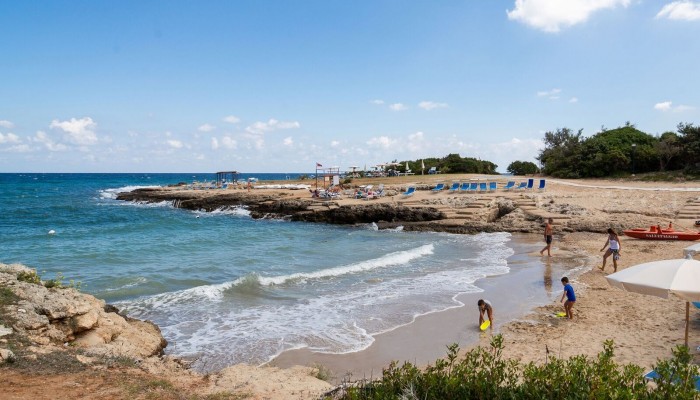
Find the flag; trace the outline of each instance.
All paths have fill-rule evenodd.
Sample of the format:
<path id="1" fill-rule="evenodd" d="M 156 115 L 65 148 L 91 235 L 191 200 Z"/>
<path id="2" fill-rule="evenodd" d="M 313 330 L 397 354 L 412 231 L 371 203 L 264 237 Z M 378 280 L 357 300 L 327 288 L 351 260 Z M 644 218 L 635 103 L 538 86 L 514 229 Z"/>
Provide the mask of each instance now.
<path id="1" fill-rule="evenodd" d="M 317 162 L 316 163 L 316 167 L 322 167 L 322 164 L 321 164 Z"/>

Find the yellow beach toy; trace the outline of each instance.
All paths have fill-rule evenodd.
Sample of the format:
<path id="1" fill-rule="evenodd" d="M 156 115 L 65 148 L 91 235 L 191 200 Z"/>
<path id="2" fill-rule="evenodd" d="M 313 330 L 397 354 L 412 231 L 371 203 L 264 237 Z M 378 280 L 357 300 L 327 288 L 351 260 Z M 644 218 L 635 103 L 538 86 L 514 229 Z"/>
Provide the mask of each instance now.
<path id="1" fill-rule="evenodd" d="M 480 330 L 483 331 L 487 329 L 490 325 L 491 324 L 490 320 L 485 320 L 480 326 Z"/>

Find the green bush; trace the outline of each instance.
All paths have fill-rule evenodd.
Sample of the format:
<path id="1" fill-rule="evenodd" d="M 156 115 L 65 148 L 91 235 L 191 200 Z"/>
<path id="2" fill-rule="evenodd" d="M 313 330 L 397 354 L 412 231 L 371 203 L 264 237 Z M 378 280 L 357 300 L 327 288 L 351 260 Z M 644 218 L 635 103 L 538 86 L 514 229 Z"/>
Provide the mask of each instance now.
<path id="1" fill-rule="evenodd" d="M 602 352 L 592 359 L 579 355 L 565 360 L 554 357 L 542 366 L 531 363 L 525 365 L 502 357 L 503 339 L 500 334 L 492 338 L 490 349 L 479 347 L 468 352 L 458 361 L 459 347 L 455 344 L 449 346 L 447 357 L 437 361 L 422 371 L 410 363 L 405 363 L 399 367 L 395 361 L 384 370 L 382 379 L 350 388 L 342 395 L 343 399 L 515 399 L 697 399 L 699 394 L 694 387 L 693 376 L 698 374 L 698 367 L 689 363 L 691 359 L 687 347 L 680 347 L 674 350 L 672 360 L 660 361 L 655 368 L 661 376 L 655 388 L 648 386 L 643 377 L 643 369 L 635 365 L 619 365 L 614 362 L 613 341 L 606 341 Z"/>
<path id="2" fill-rule="evenodd" d="M 41 280 L 40 276 L 35 272 L 37 271 L 22 271 L 17 274 L 17 280 L 20 281 L 28 283 L 40 285 L 41 284 Z"/>

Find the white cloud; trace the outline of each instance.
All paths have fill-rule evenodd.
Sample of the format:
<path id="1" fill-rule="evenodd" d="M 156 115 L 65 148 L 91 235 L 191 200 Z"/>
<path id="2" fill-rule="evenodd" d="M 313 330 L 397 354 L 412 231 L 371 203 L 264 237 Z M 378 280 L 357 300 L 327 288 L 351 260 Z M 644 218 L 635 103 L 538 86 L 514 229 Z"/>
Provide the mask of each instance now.
<path id="1" fill-rule="evenodd" d="M 228 136 L 225 136 L 221 138 L 221 146 L 226 149 L 236 149 L 238 145 L 237 141 Z"/>
<path id="2" fill-rule="evenodd" d="M 377 105 L 383 105 L 385 103 L 384 100 L 378 99 L 374 99 L 376 100 L 372 100 L 371 103 Z"/>
<path id="3" fill-rule="evenodd" d="M 20 143 L 20 140 L 18 136 L 12 133 L 10 133 L 4 134 L 0 133 L 0 144 L 19 143 Z"/>
<path id="4" fill-rule="evenodd" d="M 396 144 L 396 140 L 390 138 L 386 136 L 379 136 L 381 137 L 376 137 L 372 138 L 366 142 L 367 145 L 372 146 L 380 147 L 386 149 L 390 148 Z"/>
<path id="5" fill-rule="evenodd" d="M 538 91 L 537 94 L 538 97 L 546 97 L 552 100 L 556 100 L 559 99 L 559 94 L 561 93 L 561 89 L 555 88 L 547 91 Z"/>
<path id="6" fill-rule="evenodd" d="M 421 101 L 418 106 L 423 109 L 429 111 L 438 108 L 448 108 L 448 104 L 446 103 L 440 103 L 429 101 Z"/>
<path id="7" fill-rule="evenodd" d="M 178 140 L 171 139 L 166 141 L 169 146 L 173 148 L 178 149 L 182 148 L 184 146 L 182 142 Z"/>
<path id="8" fill-rule="evenodd" d="M 13 153 L 26 153 L 31 151 L 31 148 L 26 144 L 21 144 L 12 146 L 9 147 L 4 149 L 0 149 L 0 151 L 4 152 Z"/>
<path id="9" fill-rule="evenodd" d="M 293 139 L 290 135 L 290 137 L 288 137 L 283 140 L 283 144 L 286 146 L 292 146 L 294 142 L 293 143 Z"/>
<path id="10" fill-rule="evenodd" d="M 217 138 L 216 137 L 212 137 L 211 140 L 211 147 L 213 150 L 217 150 L 219 147 L 219 143 Z"/>
<path id="11" fill-rule="evenodd" d="M 389 108 L 394 111 L 403 111 L 407 109 L 407 108 L 404 104 L 400 103 L 395 103 L 390 105 L 389 104 Z"/>
<path id="12" fill-rule="evenodd" d="M 94 145 L 97 141 L 97 136 L 93 130 L 98 126 L 89 116 L 78 120 L 72 117 L 70 121 L 63 121 L 53 120 L 49 127 L 52 129 L 57 128 L 62 130 L 68 134 L 68 140 L 75 144 L 82 145 Z"/>
<path id="13" fill-rule="evenodd" d="M 572 97 L 569 99 L 569 103 L 576 103 L 578 102 L 578 98 L 576 97 Z"/>
<path id="14" fill-rule="evenodd" d="M 6 120 L 0 120 L 0 127 L 6 128 L 8 129 L 12 129 L 14 126 L 15 125 L 11 122 Z"/>
<path id="15" fill-rule="evenodd" d="M 685 0 L 687 1 L 675 1 L 665 5 L 656 16 L 657 19 L 664 18 L 672 20 L 682 20 L 691 21 L 700 20 L 700 2 L 695 2 Z"/>
<path id="16" fill-rule="evenodd" d="M 333 147 L 338 147 L 340 144 L 340 142 L 336 140 L 332 140 L 334 141 L 331 141 L 330 146 Z"/>
<path id="17" fill-rule="evenodd" d="M 231 115 L 223 118 L 223 121 L 226 122 L 233 124 L 239 123 L 241 121 L 239 117 L 232 115 Z"/>
<path id="18" fill-rule="evenodd" d="M 252 124 L 248 126 L 245 130 L 250 133 L 255 134 L 263 134 L 267 132 L 271 132 L 280 129 L 293 129 L 300 128 L 300 123 L 296 121 L 279 121 L 275 119 L 271 118 L 267 122 L 263 122 L 259 121 Z"/>
<path id="19" fill-rule="evenodd" d="M 217 128 L 216 127 L 207 123 L 204 124 L 198 127 L 198 131 L 204 132 L 208 132 L 212 131 Z"/>
<path id="20" fill-rule="evenodd" d="M 54 142 L 45 132 L 41 131 L 37 131 L 35 136 L 30 139 L 34 142 L 42 144 L 50 151 L 58 152 L 59 151 L 64 151 L 69 148 L 63 144 Z"/>
<path id="21" fill-rule="evenodd" d="M 681 112 L 693 110 L 696 108 L 687 105 L 683 105 L 673 106 L 672 101 L 664 101 L 666 102 L 661 102 L 654 105 L 654 109 L 659 111 L 666 112 Z"/>
<path id="22" fill-rule="evenodd" d="M 568 27 L 585 22 L 594 12 L 605 9 L 611 9 L 618 6 L 627 7 L 631 2 L 631 0 L 516 0 L 514 6 L 514 10 L 506 10 L 508 18 L 511 20 L 519 21 L 537 29 L 547 32 L 559 32 L 562 27 Z"/>

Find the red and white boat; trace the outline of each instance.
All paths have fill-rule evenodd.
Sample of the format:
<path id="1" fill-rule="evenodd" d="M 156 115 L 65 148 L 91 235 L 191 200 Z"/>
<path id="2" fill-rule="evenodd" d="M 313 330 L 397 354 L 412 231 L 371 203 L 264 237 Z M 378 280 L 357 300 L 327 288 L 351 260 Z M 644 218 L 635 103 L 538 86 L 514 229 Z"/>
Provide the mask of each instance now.
<path id="1" fill-rule="evenodd" d="M 696 231 L 677 231 L 673 229 L 661 229 L 657 226 L 652 226 L 648 229 L 638 228 L 622 231 L 627 236 L 640 239 L 655 240 L 679 240 L 694 241 L 700 239 L 700 232 Z"/>

